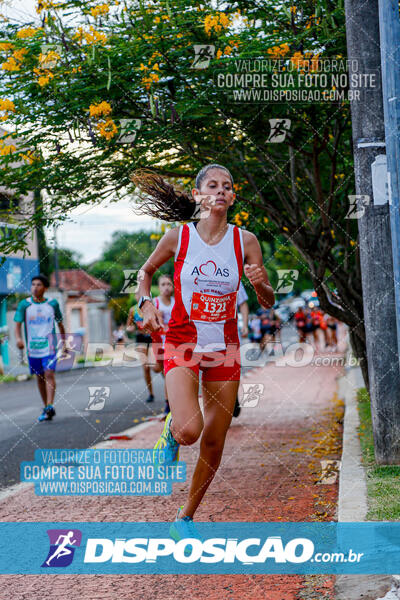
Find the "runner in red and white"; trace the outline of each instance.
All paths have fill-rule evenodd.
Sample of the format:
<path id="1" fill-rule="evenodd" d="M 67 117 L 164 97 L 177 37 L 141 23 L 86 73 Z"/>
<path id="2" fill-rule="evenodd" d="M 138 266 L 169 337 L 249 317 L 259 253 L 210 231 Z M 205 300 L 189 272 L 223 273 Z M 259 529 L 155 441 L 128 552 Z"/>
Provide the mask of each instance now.
<path id="1" fill-rule="evenodd" d="M 200 237 L 195 222 L 179 227 L 177 248 L 175 254 L 175 302 L 165 342 L 175 345 L 196 342 L 192 352 L 200 353 L 226 350 L 228 344 L 239 344 L 237 325 L 237 294 L 243 270 L 244 255 L 242 233 L 238 227 L 228 224 L 225 234 L 217 244 L 209 245 Z M 167 370 L 172 367 L 167 363 Z"/>
<path id="2" fill-rule="evenodd" d="M 152 354 L 154 355 L 155 363 L 152 368 L 155 373 L 164 373 L 164 345 L 167 330 L 175 300 L 173 296 L 174 287 L 172 277 L 167 274 L 162 274 L 158 280 L 158 284 L 160 295 L 154 299 L 154 304 L 161 314 L 163 322 L 163 332 L 154 332 L 151 334 L 152 340 Z M 170 411 L 167 388 L 165 383 L 165 397 L 164 418 Z"/>
<path id="3" fill-rule="evenodd" d="M 173 222 L 196 221 L 168 230 L 142 268 L 142 275 L 137 294 L 145 329 L 154 333 L 162 328 L 162 315 L 154 305 L 150 296 L 152 277 L 159 267 L 174 257 L 175 303 L 166 336 L 164 365 L 171 412 L 166 419 L 163 432 L 155 447 L 164 450 L 166 460 L 172 462 L 178 459 L 179 445 L 192 445 L 201 435 L 200 452 L 185 504 L 180 508 L 169 533 L 176 539 L 196 536 L 192 518 L 219 466 L 236 399 L 240 376 L 240 354 L 237 323 L 236 297 L 243 271 L 255 289 L 259 303 L 267 309 L 274 304 L 274 294 L 263 262 L 261 248 L 256 235 L 227 223 L 228 208 L 234 203 L 233 179 L 229 171 L 221 165 L 207 165 L 199 172 L 191 195 L 176 189 L 161 177 L 149 170 L 138 170 L 130 177 L 139 189 L 143 212 L 162 220 Z M 203 372 L 202 382 L 203 414 L 199 405 L 199 369 Z"/>

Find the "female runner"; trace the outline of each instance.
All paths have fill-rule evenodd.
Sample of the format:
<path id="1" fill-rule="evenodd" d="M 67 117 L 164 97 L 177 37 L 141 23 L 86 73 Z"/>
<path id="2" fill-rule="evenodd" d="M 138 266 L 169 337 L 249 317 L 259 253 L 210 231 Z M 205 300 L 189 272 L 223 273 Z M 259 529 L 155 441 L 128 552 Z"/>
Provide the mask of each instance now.
<path id="1" fill-rule="evenodd" d="M 237 323 L 236 298 L 243 270 L 256 292 L 259 303 L 267 309 L 274 304 L 274 293 L 264 266 L 260 246 L 256 235 L 227 223 L 228 208 L 234 203 L 233 180 L 229 170 L 220 165 L 208 164 L 197 174 L 192 196 L 178 190 L 151 171 L 141 170 L 134 172 L 130 179 L 141 189 L 142 211 L 165 221 L 189 221 L 200 206 L 200 214 L 196 221 L 168 230 L 142 268 L 142 276 L 137 294 L 145 330 L 152 332 L 162 329 L 162 316 L 152 302 L 150 294 L 152 277 L 159 267 L 174 256 L 174 274 L 175 302 L 166 336 L 164 365 L 168 395 L 171 411 L 166 419 L 163 432 L 155 447 L 164 450 L 166 460 L 172 462 L 178 459 L 179 445 L 192 445 L 201 436 L 199 457 L 195 468 L 186 502 L 179 510 L 170 530 L 171 536 L 177 540 L 187 537 L 199 537 L 193 523 L 193 516 L 214 476 L 221 461 L 226 435 L 231 421 L 240 379 L 240 353 Z M 198 401 L 199 379 L 199 368 L 202 372 L 203 417 Z"/>
<path id="2" fill-rule="evenodd" d="M 164 352 L 165 332 L 168 328 L 168 323 L 170 319 L 174 303 L 173 290 L 174 292 L 172 277 L 167 274 L 163 274 L 158 279 L 158 284 L 160 295 L 154 298 L 154 304 L 161 314 L 163 322 L 163 330 L 155 332 L 151 334 L 152 342 L 152 351 L 155 356 L 155 363 L 153 367 L 153 372 L 164 374 L 163 368 L 164 366 L 164 362 L 163 358 Z M 165 389 L 165 396 L 164 419 L 170 411 L 166 385 L 164 385 Z"/>

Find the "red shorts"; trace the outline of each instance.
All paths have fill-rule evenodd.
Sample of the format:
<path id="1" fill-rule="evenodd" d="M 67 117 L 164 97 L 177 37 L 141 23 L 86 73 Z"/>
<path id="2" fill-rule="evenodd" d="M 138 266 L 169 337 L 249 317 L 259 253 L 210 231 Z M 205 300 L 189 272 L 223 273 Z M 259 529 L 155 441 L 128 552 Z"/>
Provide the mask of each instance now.
<path id="1" fill-rule="evenodd" d="M 225 350 L 205 353 L 193 352 L 195 345 L 194 343 L 181 344 L 180 346 L 174 345 L 169 342 L 165 344 L 164 365 L 164 374 L 175 367 L 182 366 L 189 368 L 198 376 L 201 369 L 203 376 L 203 381 L 236 381 L 240 380 L 240 345 L 236 344 L 229 344 Z"/>

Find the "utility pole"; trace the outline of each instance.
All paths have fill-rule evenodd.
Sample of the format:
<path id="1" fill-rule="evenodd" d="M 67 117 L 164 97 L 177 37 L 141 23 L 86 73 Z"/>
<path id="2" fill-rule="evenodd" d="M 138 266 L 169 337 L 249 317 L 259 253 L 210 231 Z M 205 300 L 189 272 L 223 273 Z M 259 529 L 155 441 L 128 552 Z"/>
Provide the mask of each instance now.
<path id="1" fill-rule="evenodd" d="M 400 357 L 400 70 L 400 29 L 399 4 L 394 0 L 379 0 L 379 16 L 382 74 L 382 82 L 387 160 L 389 194 L 390 200 L 389 205 L 394 273 L 397 326 L 398 353 Z"/>
<path id="2" fill-rule="evenodd" d="M 362 216 L 358 220 L 360 257 L 363 293 L 363 300 L 372 420 L 376 461 L 380 464 L 400 464 L 400 365 L 399 361 L 395 295 L 393 271 L 392 241 L 388 201 L 382 193 L 386 183 L 385 158 L 385 132 L 382 90 L 378 0 L 345 0 L 347 43 L 350 76 L 364 74 L 376 74 L 375 83 L 366 90 L 361 89 L 360 99 L 355 98 L 351 100 L 356 195 L 369 196 L 371 202 L 364 208 Z M 371 168 L 374 163 L 374 186 Z"/>

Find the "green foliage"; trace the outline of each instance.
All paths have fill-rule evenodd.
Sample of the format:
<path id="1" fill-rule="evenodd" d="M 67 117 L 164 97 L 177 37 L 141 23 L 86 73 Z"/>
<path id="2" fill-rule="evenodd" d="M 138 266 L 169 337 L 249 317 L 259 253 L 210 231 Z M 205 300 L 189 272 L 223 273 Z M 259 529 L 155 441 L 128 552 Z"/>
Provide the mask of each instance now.
<path id="1" fill-rule="evenodd" d="M 124 270 L 132 270 L 137 271 L 141 268 L 157 245 L 157 241 L 150 237 L 158 235 L 147 231 L 142 231 L 131 233 L 117 231 L 113 234 L 112 239 L 103 251 L 102 255 L 99 260 L 92 264 L 88 270 L 90 274 L 110 284 L 111 286 L 110 297 L 117 297 L 121 294 L 125 281 Z M 153 281 L 156 283 L 157 276 L 163 273 L 173 274 L 173 264 L 170 260 L 156 273 Z"/>
<path id="2" fill-rule="evenodd" d="M 270 261 L 274 269 L 294 245 L 302 255 L 300 270 L 308 269 L 320 296 L 328 304 L 327 288 L 337 288 L 341 304 L 331 310 L 353 328 L 362 321 L 361 279 L 356 260 L 357 222 L 345 219 L 348 208 L 347 195 L 354 192 L 349 102 L 341 98 L 327 103 L 304 100 L 234 101 L 232 93 L 218 87 L 218 74 L 235 73 L 245 60 L 276 58 L 284 61 L 286 71 L 300 60 L 346 58 L 345 19 L 343 1 L 321 0 L 299 0 L 295 7 L 270 0 L 259 2 L 237 0 L 234 6 L 227 4 L 225 14 L 210 5 L 191 0 L 179 0 L 172 6 L 168 0 L 122 0 L 119 4 L 101 5 L 94 1 L 71 0 L 60 3 L 41 3 L 42 28 L 21 35 L 21 26 L 7 21 L 0 23 L 0 39 L 13 45 L 0 51 L 3 68 L 0 84 L 0 97 L 14 101 L 16 111 L 9 110 L 6 122 L 15 126 L 19 141 L 11 155 L 0 148 L 1 182 L 18 196 L 34 189 L 46 189 L 49 193 L 43 208 L 35 211 L 26 223 L 26 227 L 44 226 L 67 218 L 72 209 L 84 203 L 96 203 L 103 199 L 136 198 L 129 176 L 133 168 L 150 167 L 176 184 L 189 187 L 201 166 L 212 161 L 225 165 L 233 174 L 237 196 L 233 221 L 254 231 L 261 242 L 280 236 L 277 256 Z M 96 265 L 93 272 L 110 282 L 115 294 L 122 280 L 117 268 L 137 268 L 149 254 L 138 238 L 133 249 L 125 247 L 123 239 L 114 245 L 121 251 L 104 255 L 105 264 Z M 271 118 L 290 119 L 291 128 L 282 144 L 268 142 Z M 194 45 L 214 45 L 215 55 L 207 68 L 194 68 Z M 128 143 L 121 140 L 125 119 L 140 121 L 135 139 Z M 40 57 L 43 42 L 56 45 L 58 54 L 47 68 Z M 0 241 L 0 254 L 22 247 L 23 242 L 12 238 Z M 109 268 L 116 257 L 119 267 Z"/>

